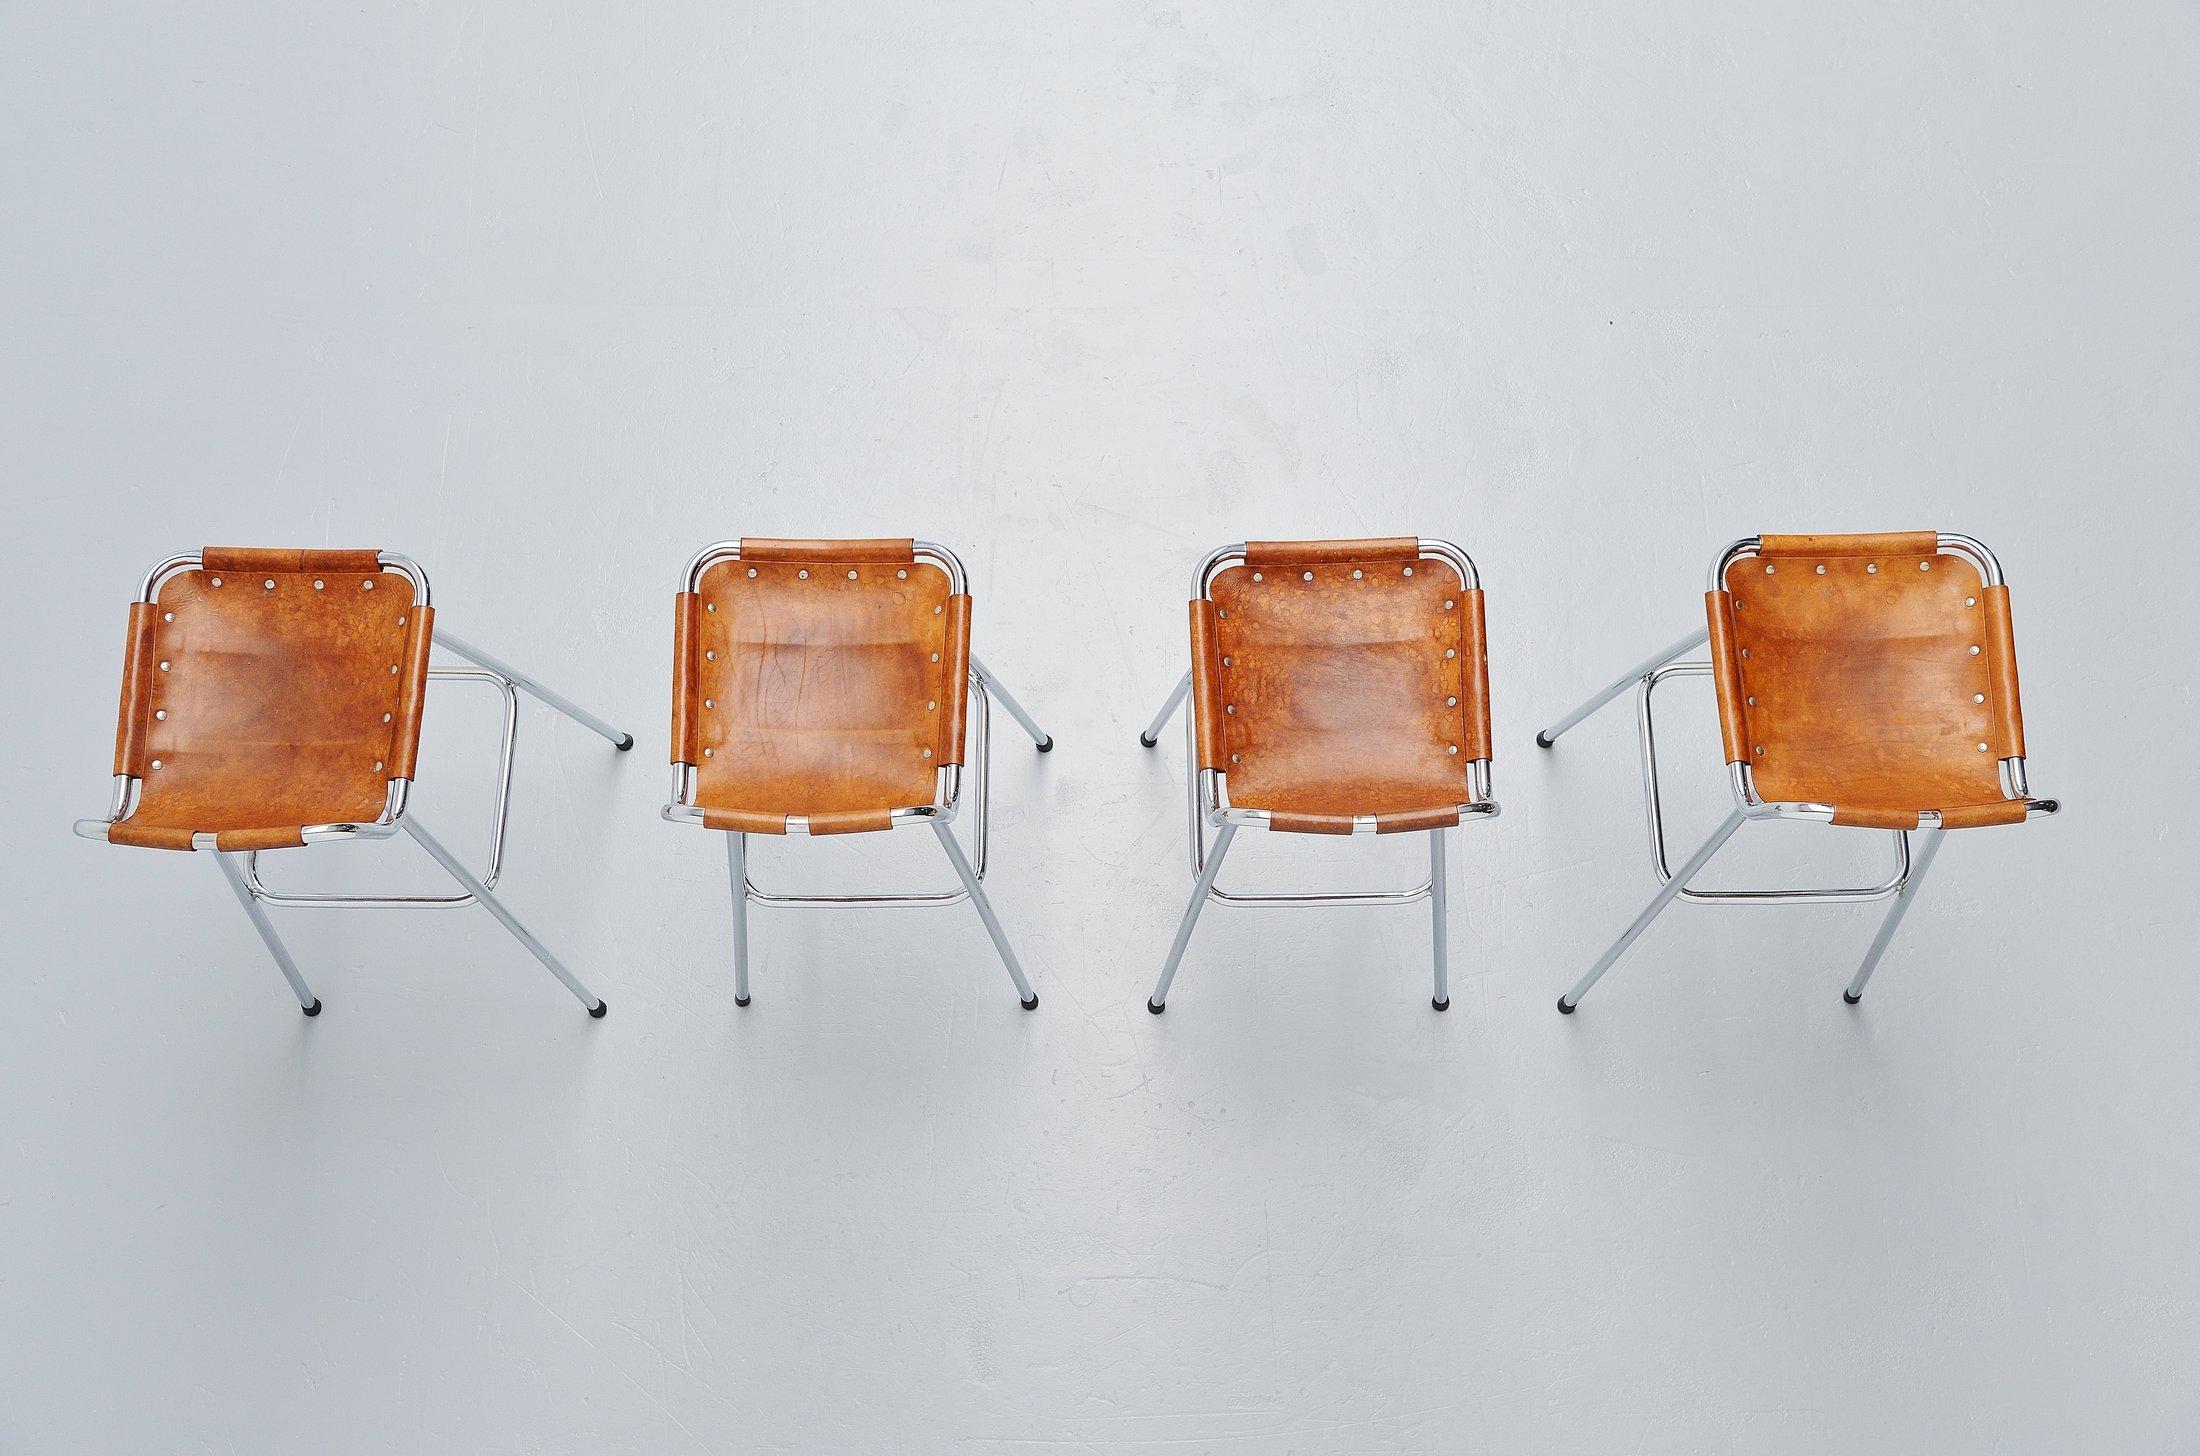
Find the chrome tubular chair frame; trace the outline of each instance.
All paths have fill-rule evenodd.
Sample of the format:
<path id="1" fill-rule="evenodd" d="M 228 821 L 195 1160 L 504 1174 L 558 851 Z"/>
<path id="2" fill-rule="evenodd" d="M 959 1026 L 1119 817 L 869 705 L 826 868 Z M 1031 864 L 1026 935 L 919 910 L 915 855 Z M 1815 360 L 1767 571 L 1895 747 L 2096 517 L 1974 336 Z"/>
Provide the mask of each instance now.
<path id="1" fill-rule="evenodd" d="M 890 809 L 889 828 L 896 830 L 923 824 L 933 829 L 961 884 L 954 890 L 850 895 L 783 894 L 761 889 L 749 875 L 749 834 L 726 830 L 736 963 L 736 1005 L 750 1005 L 747 906 L 847 909 L 954 906 L 972 900 L 1011 977 L 1024 1010 L 1036 1009 L 1037 998 L 982 889 L 988 863 L 992 737 L 990 710 L 996 700 L 1027 733 L 1038 752 L 1051 752 L 1055 742 L 990 670 L 972 653 L 967 680 L 973 691 L 974 785 L 970 851 L 967 856 L 950 828 L 962 809 L 963 768 L 941 764 L 932 803 Z M 696 801 L 698 764 L 673 763 L 671 793 L 661 816 L 669 822 L 704 827 L 704 810 Z M 704 573 L 713 565 L 741 560 L 739 539 L 707 545 L 689 561 L 682 578 L 682 591 L 698 592 Z M 967 571 L 953 551 L 937 542 L 914 541 L 913 556 L 939 566 L 948 576 L 951 595 L 967 594 Z M 786 817 L 787 836 L 809 836 L 810 828 L 804 815 Z"/>
<path id="2" fill-rule="evenodd" d="M 1651 861 L 1661 887 L 1649 905 L 1557 1005 L 1562 1014 L 1572 1014 L 1581 998 L 1672 900 L 1769 905 L 1869 901 L 1893 897 L 1895 901 L 1843 998 L 1855 1005 L 1938 852 L 1944 833 L 1937 812 L 1920 812 L 1918 830 L 1889 829 L 1896 846 L 1896 866 L 1886 881 L 1863 887 L 1697 890 L 1688 884 L 1746 821 L 1775 819 L 1830 823 L 1837 812 L 1830 804 L 1764 800 L 1758 793 L 1748 763 L 1728 764 L 1734 806 L 1726 820 L 1677 872 L 1670 867 L 1660 790 L 1653 699 L 1657 685 L 1670 676 L 1709 676 L 1716 670 L 1712 661 L 1675 661 L 1707 643 L 1708 629 L 1694 632 L 1621 675 L 1536 736 L 1537 746 L 1551 750 L 1557 739 L 1633 686 L 1639 687 L 1638 726 Z M 2001 563 L 1983 543 L 1967 535 L 1937 533 L 1937 551 L 1962 558 L 1977 569 L 1983 586 L 2004 585 Z M 2006 795 L 2026 798 L 2026 818 L 2057 813 L 2059 802 L 2029 797 L 2023 757 L 2001 759 L 2000 776 Z M 1759 555 L 1762 538 L 1753 536 L 1733 542 L 1714 560 L 1708 590 L 1722 591 L 1732 564 Z M 1913 848 L 1911 833 L 1922 834 L 1922 845 Z"/>
<path id="3" fill-rule="evenodd" d="M 471 668 L 430 666 L 429 681 L 468 681 L 492 684 L 504 698 L 494 816 L 485 872 L 476 875 L 448 852 L 409 811 L 411 780 L 391 779 L 382 814 L 373 821 L 306 825 L 299 834 L 305 845 L 390 838 L 402 831 L 417 840 L 462 889 L 455 895 L 298 894 L 273 891 L 259 878 L 259 851 L 219 851 L 211 832 L 193 835 L 193 849 L 216 851 L 216 862 L 309 1017 L 321 1013 L 321 1000 L 310 991 L 262 905 L 317 908 L 452 908 L 482 904 L 581 1001 L 593 1019 L 605 1016 L 607 1004 L 587 989 L 492 893 L 499 879 L 507 833 L 517 729 L 517 692 L 525 691 L 612 742 L 621 752 L 632 749 L 634 739 L 524 674 L 437 629 L 432 642 L 479 665 Z M 106 817 L 77 821 L 73 829 L 81 837 L 106 840 L 108 827 L 130 816 L 143 780 L 130 774 L 116 776 Z M 195 552 L 168 557 L 146 574 L 137 601 L 151 604 L 169 579 L 202 566 L 202 556 Z M 412 585 L 416 607 L 433 606 L 427 575 L 409 556 L 377 552 L 380 565 L 405 576 Z"/>
<path id="4" fill-rule="evenodd" d="M 1165 1010 L 1167 994 L 1201 909 L 1207 901 L 1240 908 L 1399 906 L 1432 900 L 1435 967 L 1433 1004 L 1440 1011 L 1449 1006 L 1445 882 L 1445 829 L 1428 830 L 1431 872 L 1421 883 L 1403 889 L 1341 892 L 1231 893 L 1216 883 L 1221 862 L 1239 827 L 1270 828 L 1270 811 L 1230 805 L 1226 772 L 1198 768 L 1196 713 L 1188 703 L 1193 675 L 1186 670 L 1138 741 L 1152 749 L 1169 720 L 1181 709 L 1185 723 L 1188 844 L 1195 889 L 1157 987 L 1147 1004 L 1155 1015 Z M 1496 817 L 1500 811 L 1491 791 L 1491 760 L 1481 757 L 1464 765 L 1469 799 L 1458 806 L 1461 823 Z M 1418 559 L 1441 561 L 1456 571 L 1464 589 L 1480 589 L 1479 571 L 1461 547 L 1447 541 L 1421 537 Z M 1193 597 L 1210 600 L 1213 580 L 1221 570 L 1246 560 L 1247 544 L 1240 541 L 1211 551 L 1193 574 Z M 1376 816 L 1356 816 L 1352 835 L 1377 833 Z M 1206 830 L 1217 831 L 1211 848 Z"/>

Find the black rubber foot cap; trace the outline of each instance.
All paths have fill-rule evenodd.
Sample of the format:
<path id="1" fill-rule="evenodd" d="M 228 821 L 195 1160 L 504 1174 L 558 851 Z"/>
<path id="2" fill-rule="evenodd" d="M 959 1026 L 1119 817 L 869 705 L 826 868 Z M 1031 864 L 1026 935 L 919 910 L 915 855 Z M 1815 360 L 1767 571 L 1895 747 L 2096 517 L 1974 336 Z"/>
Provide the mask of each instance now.
<path id="1" fill-rule="evenodd" d="M 1575 1005 L 1571 1004 L 1562 996 L 1557 1002 L 1557 1007 L 1561 1014 L 1570 1015 L 1577 1009 Z"/>
<path id="2" fill-rule="evenodd" d="M 631 734 L 627 734 L 616 746 L 617 750 L 623 752 L 629 751 L 633 748 L 635 741 Z"/>
<path id="3" fill-rule="evenodd" d="M 317 1017 L 321 1012 L 323 1003 L 316 997 L 310 1004 L 301 1007 L 302 1013 L 308 1017 Z"/>
<path id="4" fill-rule="evenodd" d="M 735 1004 L 739 1007 L 747 1007 L 750 1003 L 750 997 L 736 997 Z"/>
<path id="5" fill-rule="evenodd" d="M 1051 752 L 1054 747 L 1054 741 L 1049 734 L 1044 740 L 1036 745 L 1036 751 L 1043 753 Z"/>
<path id="6" fill-rule="evenodd" d="M 1539 748 L 1548 749 L 1554 747 L 1554 742 L 1539 731 L 1535 738 L 1536 743 Z"/>
<path id="7" fill-rule="evenodd" d="M 1447 1011 L 1450 1004 L 1448 999 L 1438 999 L 1432 998 L 1431 1003 L 1433 1009 L 1439 1012 Z"/>
<path id="8" fill-rule="evenodd" d="M 1146 1004 L 1146 1008 L 1152 1015 L 1161 1015 L 1165 1010 L 1165 1003 L 1155 1003 L 1150 997 Z"/>
<path id="9" fill-rule="evenodd" d="M 1142 732 L 1139 736 L 1139 741 L 1142 746 L 1149 749 L 1155 747 L 1157 743 L 1157 739 L 1148 736 Z"/>
<path id="10" fill-rule="evenodd" d="M 606 1015 L 608 1008 L 607 1002 L 599 999 L 596 1005 L 588 1010 L 588 1015 L 593 1019 L 601 1019 Z"/>
<path id="11" fill-rule="evenodd" d="M 1035 992 L 1029 999 L 1022 1000 L 1020 1004 L 1025 1011 L 1035 1010 L 1039 1003 L 1039 998 Z"/>
<path id="12" fill-rule="evenodd" d="M 1853 994 L 1844 989 L 1843 995 L 1843 999 L 1845 1003 L 1853 1006 L 1860 1003 L 1861 998 L 1860 994 Z"/>

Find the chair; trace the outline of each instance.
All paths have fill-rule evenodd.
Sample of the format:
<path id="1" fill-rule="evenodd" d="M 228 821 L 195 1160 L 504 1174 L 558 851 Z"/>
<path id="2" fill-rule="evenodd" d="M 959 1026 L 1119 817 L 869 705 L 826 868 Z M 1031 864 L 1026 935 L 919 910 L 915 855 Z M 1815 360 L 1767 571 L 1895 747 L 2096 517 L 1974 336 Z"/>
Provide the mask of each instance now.
<path id="1" fill-rule="evenodd" d="M 1194 576 L 1190 613 L 1192 666 L 1139 739 L 1149 749 L 1186 696 L 1191 858 L 1195 887 L 1147 1010 L 1159 1015 L 1202 909 L 1209 899 L 1236 906 L 1432 905 L 1434 1009 L 1449 1009 L 1445 832 L 1468 818 L 1494 818 L 1483 596 L 1474 564 L 1449 542 L 1407 537 L 1369 540 L 1258 542 L 1225 546 L 1208 555 Z M 1292 834 L 1428 833 L 1429 880 L 1409 890 L 1342 894 L 1231 894 L 1215 878 L 1238 829 L 1247 825 Z"/>
<path id="2" fill-rule="evenodd" d="M 209 851 L 310 1018 L 322 1009 L 272 925 L 263 905 L 408 908 L 482 904 L 599 1019 L 607 1009 L 495 896 L 508 816 L 519 690 L 527 692 L 626 750 L 634 740 L 526 675 L 437 628 L 426 574 L 405 556 L 367 550 L 210 548 L 165 559 L 148 574 L 130 614 L 109 814 L 75 824 L 77 834 L 115 844 L 181 851 Z M 504 697 L 504 718 L 495 821 L 487 867 L 478 874 L 457 858 L 408 809 L 426 693 L 431 680 L 488 683 Z M 268 851 L 392 837 L 401 829 L 415 839 L 462 888 L 458 895 L 283 894 L 262 883 L 257 860 Z M 430 666 L 431 644 L 476 664 L 470 668 Z"/>
<path id="3" fill-rule="evenodd" d="M 733 907 L 736 1005 L 750 1005 L 747 905 L 832 908 L 973 903 L 1028 1011 L 1039 1002 L 981 886 L 986 866 L 991 700 L 1000 702 L 1045 753 L 1054 743 L 969 649 L 971 604 L 963 563 L 943 545 L 916 540 L 783 540 L 745 538 L 708 546 L 689 561 L 676 602 L 671 794 L 664 818 L 725 832 Z M 919 824 L 931 827 L 961 883 L 956 891 L 858 896 L 788 895 L 759 890 L 747 873 L 749 835 L 829 835 L 891 830 Z M 973 687 L 977 740 L 972 863 L 950 830 L 960 808 Z"/>
<path id="4" fill-rule="evenodd" d="M 1728 546 L 1713 566 L 1706 601 L 1708 626 L 1632 668 L 1536 738 L 1544 749 L 1634 683 L 1640 685 L 1639 725 L 1653 864 L 1663 888 L 1557 1006 L 1566 1015 L 1673 899 L 1764 904 L 1894 899 L 1843 1000 L 1856 1005 L 1950 830 L 2014 823 L 2058 811 L 2058 802 L 2029 796 L 2008 594 L 1999 562 L 1983 543 L 1962 534 L 1910 532 L 1857 535 L 1755 535 Z M 1773 818 L 1892 831 L 1895 867 L 1882 883 L 1842 888 L 1692 890 L 1688 884 L 1743 823 Z M 1653 695 L 1661 681 L 1680 674 L 1712 677 L 1735 807 L 1716 831 L 1676 872 L 1668 867 L 1659 787 Z M 1674 661 L 1709 641 L 1709 661 Z"/>

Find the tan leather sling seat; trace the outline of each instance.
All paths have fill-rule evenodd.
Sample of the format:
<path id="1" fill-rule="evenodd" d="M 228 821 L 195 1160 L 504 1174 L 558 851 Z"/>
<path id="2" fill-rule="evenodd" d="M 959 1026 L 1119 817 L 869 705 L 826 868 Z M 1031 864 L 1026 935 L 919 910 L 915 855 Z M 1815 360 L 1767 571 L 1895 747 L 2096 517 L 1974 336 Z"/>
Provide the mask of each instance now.
<path id="1" fill-rule="evenodd" d="M 1921 811 L 1937 814 L 1943 829 L 2019 823 L 2027 816 L 2027 800 L 2004 790 L 1999 762 L 2025 756 L 2008 588 L 1984 583 L 1974 562 L 1940 551 L 1936 532 L 1847 536 L 1766 535 L 1754 555 L 1733 560 L 1706 601 L 1726 759 L 1749 767 L 1760 798 L 1831 805 L 1835 824 L 1915 830 Z"/>
<path id="2" fill-rule="evenodd" d="M 607 1008 L 494 896 L 507 820 L 518 693 L 525 690 L 625 750 L 634 740 L 536 681 L 438 630 L 425 574 L 409 558 L 370 550 L 209 547 L 156 565 L 131 608 L 114 759 L 114 800 L 106 817 L 77 822 L 78 835 L 126 846 L 209 852 L 309 1016 L 322 1010 L 265 912 L 268 905 L 412 907 L 482 904 L 599 1019 Z M 444 676 L 491 682 L 507 704 L 495 827 L 488 869 L 477 875 L 432 836 L 408 809 L 429 681 Z M 260 882 L 256 859 L 267 851 L 392 836 L 409 834 L 458 882 L 462 893 L 445 896 L 279 892 Z M 474 663 L 470 668 L 430 667 L 436 644 Z"/>
<path id="3" fill-rule="evenodd" d="M 968 698 L 971 597 L 953 592 L 943 567 L 915 557 L 913 540 L 789 541 L 743 538 L 739 558 L 716 562 L 677 600 L 672 759 L 696 766 L 694 802 L 710 828 L 748 833 L 785 834 L 789 816 L 801 817 L 813 835 L 890 829 L 890 810 L 932 804 L 940 767 L 962 764 Z"/>
<path id="4" fill-rule="evenodd" d="M 301 845 L 305 826 L 379 819 L 393 781 L 413 777 L 427 677 L 434 608 L 415 605 L 413 583 L 403 572 L 384 568 L 374 551 L 289 551 L 208 547 L 198 567 L 167 578 L 154 601 L 132 604 L 113 771 L 143 780 L 134 811 L 106 831 L 110 843 L 190 851 L 194 834 L 211 834 L 220 851 L 260 850 Z"/>
<path id="5" fill-rule="evenodd" d="M 1646 660 L 1537 736 L 1545 748 L 1630 686 L 1640 683 L 1642 753 L 1654 864 L 1664 884 L 1624 932 L 1557 1003 L 1566 1015 L 1675 898 L 1730 902 L 1791 903 L 1895 898 L 1843 999 L 1856 1005 L 1950 830 L 2017 823 L 2059 811 L 2058 802 L 2030 795 L 2008 593 L 1998 559 L 1971 536 L 1916 531 L 1852 535 L 1763 535 L 1734 542 L 1718 557 L 1705 600 L 1707 628 Z M 1734 806 L 1722 825 L 1685 863 L 1667 868 L 1651 695 L 1660 680 L 1675 674 L 1708 674 L 1714 684 Z M 1886 883 L 1859 887 L 1690 889 L 1690 882 L 1744 823 L 1764 819 L 1811 821 L 1893 832 L 1898 866 Z M 1675 662 L 1708 641 L 1709 662 Z"/>
<path id="6" fill-rule="evenodd" d="M 1416 537 L 1365 541 L 1249 542 L 1243 560 L 1212 577 L 1209 595 L 1190 603 L 1199 767 L 1226 774 L 1231 805 L 1269 811 L 1268 828 L 1284 832 L 1351 834 L 1355 819 L 1373 818 L 1379 834 L 1454 826 L 1468 794 L 1466 764 L 1491 758 L 1483 593 L 1439 562 L 1421 560 Z"/>
<path id="7" fill-rule="evenodd" d="M 1432 903 L 1434 1009 L 1449 1008 L 1444 834 L 1466 815 L 1495 816 L 1488 788 L 1491 738 L 1483 595 L 1473 563 L 1456 545 L 1413 537 L 1331 541 L 1258 541 L 1222 548 L 1200 565 L 1189 606 L 1192 669 L 1139 741 L 1149 748 L 1189 688 L 1194 809 L 1191 828 L 1196 886 L 1147 1009 L 1159 1015 L 1205 901 L 1262 906 Z M 1239 827 L 1324 835 L 1428 833 L 1431 878 L 1412 890 L 1363 894 L 1232 895 L 1214 884 L 1223 857 Z M 1209 825 L 1217 832 L 1210 852 L 1204 838 Z"/>
<path id="8" fill-rule="evenodd" d="M 984 893 L 987 778 L 980 774 L 973 867 L 949 828 L 959 809 L 973 679 L 982 689 L 981 740 L 992 700 L 1009 710 L 1044 753 L 1054 742 L 970 653 L 972 603 L 963 566 L 947 547 L 911 539 L 793 540 L 748 537 L 707 547 L 690 561 L 676 600 L 671 747 L 675 786 L 664 817 L 725 832 L 734 910 L 735 1002 L 749 1006 L 748 904 L 822 907 L 974 903 L 1028 1011 L 1039 1003 Z M 845 835 L 917 825 L 933 828 L 963 887 L 956 892 L 854 896 L 777 895 L 758 890 L 748 877 L 746 835 Z"/>

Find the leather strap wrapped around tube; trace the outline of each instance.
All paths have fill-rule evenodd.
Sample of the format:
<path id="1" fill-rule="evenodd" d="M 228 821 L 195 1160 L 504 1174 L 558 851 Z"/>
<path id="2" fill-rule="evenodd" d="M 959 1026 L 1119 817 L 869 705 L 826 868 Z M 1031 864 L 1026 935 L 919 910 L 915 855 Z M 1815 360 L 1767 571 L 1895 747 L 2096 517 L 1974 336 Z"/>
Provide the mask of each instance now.
<path id="1" fill-rule="evenodd" d="M 1709 636 L 1709 654 L 1713 672 L 1725 757 L 1728 764 L 1748 762 L 1750 756 L 1745 704 L 1734 640 L 1733 602 L 1730 592 L 1718 590 L 1707 593 L 1705 599 Z"/>
<path id="2" fill-rule="evenodd" d="M 1461 659 L 1463 666 L 1462 714 L 1463 758 L 1468 761 L 1485 760 L 1494 757 L 1486 636 L 1484 594 L 1480 588 L 1465 589 L 1462 596 Z"/>
<path id="3" fill-rule="evenodd" d="M 812 564 L 908 564 L 914 561 L 914 543 L 912 538 L 833 540 L 759 538 L 742 538 L 739 542 L 740 560 L 754 563 L 777 562 Z"/>
<path id="4" fill-rule="evenodd" d="M 1760 537 L 1758 555 L 1770 558 L 1811 557 L 1933 556 L 1938 552 L 1938 533 L 1934 531 L 1914 531 L 1839 535 L 1808 534 L 1790 535 L 1767 535 Z"/>
<path id="5" fill-rule="evenodd" d="M 297 574 L 317 572 L 374 575 L 383 570 L 377 551 L 354 549 L 284 549 L 210 546 L 203 549 L 201 555 L 204 568 L 211 572 Z"/>
<path id="6" fill-rule="evenodd" d="M 1189 603 L 1194 711 L 1198 768 L 1228 770 L 1222 723 L 1222 706 L 1217 700 L 1220 671 L 1214 602 L 1201 598 Z"/>
<path id="7" fill-rule="evenodd" d="M 1414 536 L 1349 540 L 1261 541 L 1246 543 L 1246 565 L 1254 567 L 1289 565 L 1314 565 L 1387 561 L 1410 562 L 1419 556 L 1419 541 Z"/>
<path id="8" fill-rule="evenodd" d="M 124 674 L 120 695 L 114 767 L 114 774 L 143 777 L 156 661 L 154 637 L 159 608 L 143 602 L 130 605 Z"/>
<path id="9" fill-rule="evenodd" d="M 700 726 L 696 665 L 701 598 L 697 593 L 684 592 L 677 594 L 675 605 L 674 681 L 671 723 L 670 762 L 697 765 L 701 760 Z"/>
<path id="10" fill-rule="evenodd" d="M 415 772 L 428 677 L 428 662 L 432 641 L 434 608 L 417 606 L 410 612 L 401 664 L 399 703 L 394 711 L 387 774 L 392 779 L 413 779 Z"/>
<path id="11" fill-rule="evenodd" d="M 2005 585 L 1986 586 L 1981 593 L 1984 610 L 1985 646 L 1989 656 L 1998 758 L 2025 757 L 2025 745 L 2009 593 Z"/>
<path id="12" fill-rule="evenodd" d="M 968 594 L 950 596 L 945 603 L 946 626 L 944 708 L 940 715 L 940 739 L 936 747 L 939 763 L 959 766 L 964 762 L 969 692 L 970 631 L 973 602 Z"/>

